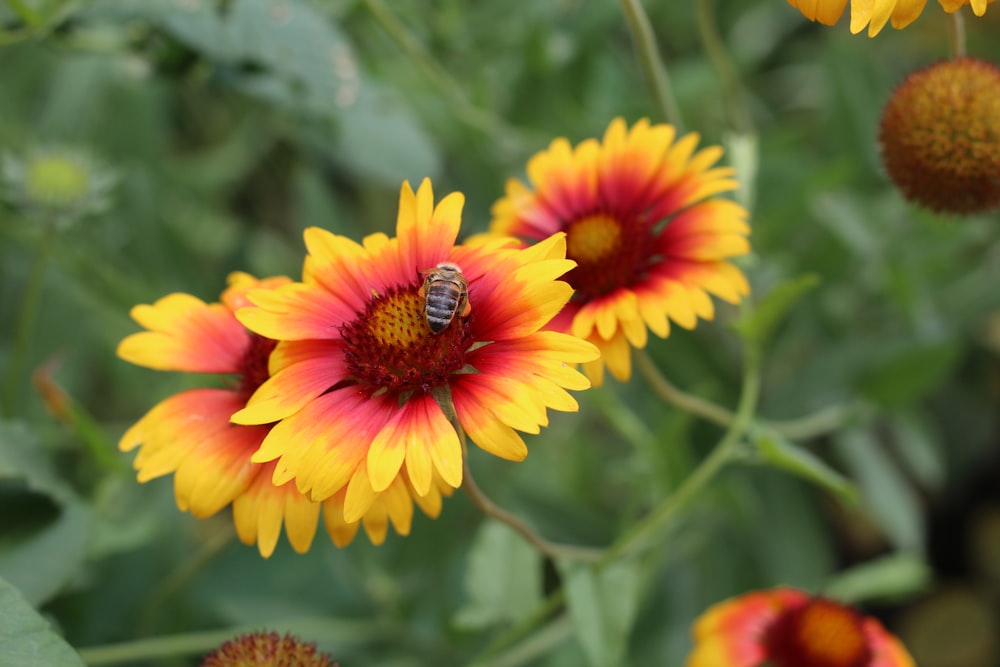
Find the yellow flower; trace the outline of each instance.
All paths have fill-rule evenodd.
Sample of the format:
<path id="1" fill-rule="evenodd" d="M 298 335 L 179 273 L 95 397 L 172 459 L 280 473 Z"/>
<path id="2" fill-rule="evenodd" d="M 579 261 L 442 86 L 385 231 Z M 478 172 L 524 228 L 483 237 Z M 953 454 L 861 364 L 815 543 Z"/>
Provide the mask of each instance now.
<path id="1" fill-rule="evenodd" d="M 292 281 L 284 276 L 259 281 L 246 273 L 233 273 L 219 303 L 208 304 L 191 295 L 176 293 L 132 309 L 132 317 L 146 329 L 122 339 L 117 351 L 121 359 L 153 369 L 229 375 L 230 387 L 206 387 L 183 391 L 160 402 L 123 434 L 119 446 L 124 452 L 139 448 L 134 464 L 140 483 L 173 473 L 177 507 L 199 518 L 207 518 L 231 504 L 238 537 L 247 545 L 257 544 L 262 557 L 270 557 L 284 527 L 292 548 L 301 554 L 311 547 L 321 510 L 331 540 L 340 548 L 351 542 L 361 523 L 375 545 L 385 540 L 389 522 L 402 535 L 409 533 L 414 501 L 433 519 L 441 511 L 441 495 L 451 493 L 436 479 L 416 497 L 407 478 L 401 475 L 381 493 L 375 494 L 365 511 L 349 522 L 343 519 L 343 493 L 318 504 L 297 489 L 294 483 L 272 484 L 276 463 L 256 463 L 250 459 L 270 432 L 273 425 L 236 426 L 230 422 L 231 415 L 245 407 L 250 396 L 269 377 L 268 362 L 277 342 L 250 332 L 236 319 L 235 311 L 250 304 L 246 296 L 249 290 L 272 291 Z"/>
<path id="2" fill-rule="evenodd" d="M 404 481 L 398 502 L 407 503 L 406 488 L 413 488 L 416 503 L 430 493 L 439 501 L 438 484 L 454 489 L 462 484 L 464 454 L 454 422 L 481 448 L 505 459 L 520 461 L 528 450 L 517 431 L 536 433 L 548 423 L 547 410 L 576 411 L 579 405 L 565 389 L 584 390 L 590 383 L 570 366 L 597 358 L 598 349 L 572 336 L 543 329 L 573 294 L 569 284 L 556 279 L 575 265 L 565 258 L 565 236 L 559 235 L 525 250 L 515 247 L 514 240 L 491 238 L 456 246 L 464 197 L 456 192 L 436 203 L 429 179 L 415 192 L 405 183 L 401 191 L 395 238 L 373 233 L 360 244 L 316 227 L 305 231 L 307 255 L 302 282 L 248 294 L 255 307 L 241 309 L 236 315 L 247 328 L 278 343 L 270 362 L 271 375 L 232 419 L 240 424 L 275 424 L 251 459 L 256 463 L 275 463 L 274 485 L 291 482 L 314 500 L 340 504 L 344 520 L 351 524 L 372 511 L 372 503 Z M 426 280 L 443 262 L 460 267 L 465 279 L 443 286 L 454 295 L 451 320 L 432 329 Z"/>
<path id="3" fill-rule="evenodd" d="M 532 188 L 513 178 L 507 183 L 506 196 L 494 204 L 491 231 L 537 242 L 559 232 L 567 235 L 567 257 L 578 264 L 566 277 L 576 293 L 551 326 L 589 341 L 601 349 L 602 359 L 583 365 L 594 386 L 602 383 L 605 364 L 613 376 L 624 382 L 631 374 L 631 348 L 645 348 L 648 328 L 661 337 L 667 337 L 671 322 L 692 330 L 700 319 L 714 318 L 712 295 L 735 304 L 750 292 L 745 276 L 728 259 L 749 252 L 747 211 L 732 201 L 713 196 L 737 188 L 732 168 L 715 166 L 723 151 L 718 146 L 697 150 L 698 136 L 692 133 L 677 139 L 674 127 L 641 120 L 630 129 L 620 117 L 610 124 L 601 142 L 591 138 L 574 148 L 562 137 L 529 160 L 527 172 Z"/>
<path id="4" fill-rule="evenodd" d="M 695 645 L 685 667 L 756 667 L 765 664 L 775 667 L 916 667 L 913 659 L 897 638 L 888 632 L 877 619 L 865 616 L 850 607 L 791 588 L 778 588 L 752 592 L 717 604 L 704 613 L 696 622 L 693 629 Z"/>
<path id="5" fill-rule="evenodd" d="M 927 0 L 851 0 L 851 16 L 850 31 L 855 34 L 868 26 L 868 37 L 875 37 L 890 20 L 893 28 L 902 29 L 919 17 L 923 10 Z M 813 21 L 817 21 L 826 25 L 833 25 L 838 21 L 847 4 L 847 0 L 788 0 L 789 4 L 799 9 L 802 14 Z M 987 6 L 995 0 L 939 0 L 940 5 L 949 13 L 953 13 L 963 6 L 971 4 L 975 16 L 984 16 Z"/>

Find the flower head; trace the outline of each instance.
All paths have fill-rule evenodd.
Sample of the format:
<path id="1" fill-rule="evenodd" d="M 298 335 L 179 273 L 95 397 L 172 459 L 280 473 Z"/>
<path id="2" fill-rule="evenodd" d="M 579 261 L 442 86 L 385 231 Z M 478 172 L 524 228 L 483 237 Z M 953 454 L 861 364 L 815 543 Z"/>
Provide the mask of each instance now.
<path id="1" fill-rule="evenodd" d="M 268 359 L 277 342 L 249 332 L 236 318 L 233 312 L 248 305 L 247 290 L 271 291 L 292 281 L 281 276 L 260 281 L 245 273 L 233 273 L 219 303 L 206 303 L 191 295 L 174 293 L 151 304 L 133 307 L 132 317 L 147 330 L 122 339 L 117 354 L 129 362 L 156 369 L 228 375 L 230 383 L 224 388 L 202 388 L 181 392 L 159 403 L 126 432 L 118 445 L 124 451 L 140 448 L 134 463 L 141 483 L 173 472 L 175 495 L 179 508 L 203 519 L 232 504 L 236 531 L 244 544 L 257 544 L 261 554 L 267 558 L 274 550 L 283 526 L 293 548 L 300 553 L 307 551 L 313 541 L 321 508 L 330 537 L 339 547 L 351 542 L 361 520 L 374 544 L 383 542 L 390 521 L 401 535 L 409 531 L 413 503 L 410 489 L 402 479 L 373 501 L 369 513 L 350 522 L 343 521 L 342 500 L 334 498 L 320 505 L 299 492 L 293 484 L 272 485 L 275 463 L 253 463 L 250 458 L 270 431 L 271 425 L 236 426 L 230 423 L 230 415 L 245 407 L 248 399 L 269 376 Z M 433 517 L 441 510 L 438 484 L 417 501 Z"/>
<path id="2" fill-rule="evenodd" d="M 851 0 L 851 15 L 850 30 L 854 35 L 868 26 L 868 36 L 873 37 L 879 33 L 889 21 L 895 29 L 903 29 L 921 15 L 927 0 Z M 813 21 L 817 21 L 826 25 L 835 25 L 846 7 L 848 0 L 788 0 L 789 4 L 799 9 L 804 16 Z M 965 5 L 971 4 L 975 16 L 984 16 L 987 6 L 995 0 L 939 0 L 940 5 L 949 13 L 953 13 Z"/>
<path id="3" fill-rule="evenodd" d="M 117 176 L 91 156 L 81 151 L 59 147 L 40 147 L 29 150 L 22 157 L 6 153 L 0 160 L 0 174 L 5 186 L 7 198 L 31 214 L 51 218 L 62 224 L 67 224 L 82 217 L 100 212 L 107 206 L 109 192 L 117 180 Z"/>
<path id="4" fill-rule="evenodd" d="M 277 633 L 259 631 L 239 636 L 223 644 L 215 651 L 204 658 L 201 667 L 338 667 L 327 654 L 318 652 L 314 643 L 304 642 L 288 633 L 283 637 Z"/>
<path id="5" fill-rule="evenodd" d="M 566 139 L 555 139 L 548 149 L 531 157 L 526 170 L 533 189 L 513 178 L 507 183 L 506 196 L 494 204 L 491 231 L 539 241 L 561 231 L 567 235 L 567 257 L 578 264 L 566 277 L 576 294 L 553 325 L 593 343 L 601 349 L 602 359 L 584 366 L 595 385 L 602 382 L 604 364 L 619 381 L 630 378 L 630 347 L 643 348 L 647 341 L 647 327 L 660 337 L 668 336 L 671 321 L 691 330 L 699 319 L 712 319 L 714 309 L 710 294 L 734 304 L 750 292 L 746 278 L 728 259 L 749 252 L 747 211 L 732 201 L 712 196 L 738 187 L 731 168 L 714 166 L 723 150 L 716 146 L 696 151 L 698 136 L 692 133 L 676 140 L 674 127 L 641 121 L 629 129 L 621 118 L 613 120 L 600 143 L 592 138 L 573 148 Z"/>
<path id="6" fill-rule="evenodd" d="M 889 175 L 906 198 L 933 210 L 964 214 L 987 211 L 1000 206 L 1000 69 L 991 63 L 964 57 L 939 63 L 910 74 L 893 93 L 882 114 L 879 136 L 882 160 Z"/>
<path id="7" fill-rule="evenodd" d="M 464 453 L 447 410 L 477 445 L 508 460 L 523 460 L 528 450 L 515 429 L 536 434 L 547 422 L 547 409 L 575 411 L 578 404 L 564 389 L 585 389 L 590 383 L 569 366 L 598 357 L 597 349 L 568 335 L 542 330 L 572 295 L 571 286 L 555 279 L 574 266 L 565 256 L 565 236 L 558 235 L 529 249 L 518 249 L 510 239 L 491 238 L 456 246 L 463 197 L 455 192 L 435 205 L 431 184 L 426 179 L 415 194 L 407 183 L 402 187 L 395 239 L 376 233 L 357 243 L 315 227 L 304 232 L 308 250 L 302 282 L 249 294 L 256 307 L 239 310 L 238 317 L 250 330 L 280 342 L 271 357 L 271 376 L 232 419 L 245 425 L 277 422 L 252 458 L 255 463 L 276 462 L 273 482 L 280 486 L 294 479 L 298 489 L 316 500 L 342 501 L 345 521 L 352 522 L 370 510 L 372 502 L 402 480 L 413 489 L 417 503 L 434 492 L 436 484 L 455 489 L 462 483 Z M 433 288 L 436 307 L 452 302 L 453 318 L 435 334 L 425 310 Z M 435 272 L 442 262 L 460 266 L 461 280 L 452 283 Z M 468 310 L 460 306 L 466 290 Z"/>
<path id="8" fill-rule="evenodd" d="M 754 592 L 717 604 L 699 618 L 693 629 L 695 646 L 686 663 L 686 667 L 755 667 L 765 663 L 774 667 L 915 667 L 914 661 L 896 637 L 887 632 L 878 620 L 862 615 L 850 607 L 789 588 L 778 588 L 768 591 Z"/>

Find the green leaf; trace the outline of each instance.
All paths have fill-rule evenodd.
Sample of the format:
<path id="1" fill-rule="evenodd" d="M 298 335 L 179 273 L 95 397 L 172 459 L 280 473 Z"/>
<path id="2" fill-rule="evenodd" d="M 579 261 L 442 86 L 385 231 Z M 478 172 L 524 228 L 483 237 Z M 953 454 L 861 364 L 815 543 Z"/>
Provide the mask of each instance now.
<path id="1" fill-rule="evenodd" d="M 0 577 L 0 655 L 3 659 L 3 664 L 15 665 L 19 667 L 84 667 L 84 663 L 78 654 L 60 637 L 54 633 L 48 623 L 36 612 L 10 583 Z"/>
<path id="2" fill-rule="evenodd" d="M 223 12 L 216 2 L 181 3 L 169 0 L 114 0 L 97 2 L 90 10 L 101 16 L 137 18 L 151 22 L 208 59 L 225 66 L 259 65 L 266 71 L 246 75 L 227 71 L 228 82 L 281 105 L 325 116 L 336 113 L 339 108 L 356 97 L 359 86 L 359 67 L 350 42 L 337 25 L 312 4 L 301 0 L 241 0 L 229 3 Z"/>
<path id="3" fill-rule="evenodd" d="M 32 433 L 24 425 L 0 425 L 0 515 L 11 518 L 0 540 L 0 576 L 14 584 L 32 604 L 40 604 L 56 594 L 76 575 L 86 556 L 92 521 L 92 512 L 73 492 L 71 488 L 56 477 Z"/>
<path id="4" fill-rule="evenodd" d="M 905 463 L 906 468 L 920 484 L 931 489 L 938 489 L 945 483 L 946 469 L 944 458 L 944 448 L 940 434 L 935 431 L 935 424 L 915 411 L 898 415 L 888 421 L 887 425 L 893 444 L 893 449 Z"/>
<path id="5" fill-rule="evenodd" d="M 888 538 L 898 549 L 917 551 L 924 545 L 924 530 L 921 504 L 914 489 L 910 486 L 894 463 L 887 455 L 881 443 L 867 430 L 853 429 L 834 435 L 834 441 L 837 449 L 860 486 L 863 505 L 876 520 Z"/>
<path id="6" fill-rule="evenodd" d="M 754 434 L 752 439 L 761 461 L 814 483 L 840 496 L 846 502 L 855 503 L 858 499 L 858 490 L 853 483 L 811 452 L 796 445 L 772 431 L 762 429 Z"/>
<path id="7" fill-rule="evenodd" d="M 861 388 L 865 395 L 874 401 L 889 407 L 899 407 L 914 403 L 938 386 L 951 372 L 959 358 L 961 351 L 960 345 L 953 341 L 911 344 L 892 354 L 875 369 L 864 376 L 861 380 Z"/>
<path id="8" fill-rule="evenodd" d="M 626 652 L 627 642 L 638 607 L 640 582 L 638 567 L 633 559 L 615 563 L 599 571 L 588 565 L 561 562 L 557 563 L 563 576 L 569 614 L 578 638 L 590 665 L 594 667 L 612 667 L 623 662 Z"/>
<path id="9" fill-rule="evenodd" d="M 409 180 L 415 190 L 424 177 L 433 177 L 441 171 L 441 160 L 436 147 L 410 110 L 405 100 L 393 91 L 369 83 L 360 93 L 355 103 L 340 110 L 336 136 L 329 148 L 329 157 L 367 179 L 375 180 L 396 190 L 402 181 Z"/>
<path id="10" fill-rule="evenodd" d="M 747 339 L 759 343 L 766 342 L 791 308 L 804 294 L 818 285 L 820 281 L 816 274 L 805 274 L 782 283 L 770 290 L 754 309 L 735 323 L 733 327 Z"/>
<path id="11" fill-rule="evenodd" d="M 910 596 L 925 590 L 932 580 L 932 571 L 922 559 L 912 553 L 902 553 L 887 556 L 858 565 L 840 574 L 824 588 L 824 595 L 852 604 L 875 599 L 889 599 Z"/>
<path id="12" fill-rule="evenodd" d="M 494 521 L 486 521 L 479 530 L 470 552 L 465 584 L 468 600 L 466 604 L 455 616 L 455 623 L 464 628 L 480 628 L 521 619 L 532 613 L 541 602 L 542 586 L 542 563 L 539 554 L 509 527 Z"/>

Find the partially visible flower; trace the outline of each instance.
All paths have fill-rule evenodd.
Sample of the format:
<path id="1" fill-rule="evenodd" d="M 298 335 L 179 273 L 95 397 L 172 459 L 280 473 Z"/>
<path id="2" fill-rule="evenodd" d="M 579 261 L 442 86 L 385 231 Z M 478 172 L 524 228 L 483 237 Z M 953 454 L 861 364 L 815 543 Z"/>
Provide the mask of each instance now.
<path id="1" fill-rule="evenodd" d="M 877 619 L 865 616 L 853 609 L 836 602 L 789 588 L 777 588 L 736 597 L 713 606 L 698 619 L 693 627 L 694 649 L 687 659 L 686 667 L 758 667 L 765 664 L 775 667 L 916 667 L 913 659 L 897 638 L 888 632 Z"/>
<path id="2" fill-rule="evenodd" d="M 283 637 L 277 633 L 259 631 L 239 636 L 222 644 L 219 648 L 204 658 L 201 667 L 338 667 L 338 663 L 334 663 L 328 654 L 318 652 L 315 643 L 305 642 L 290 634 Z"/>
<path id="3" fill-rule="evenodd" d="M 101 212 L 108 206 L 108 194 L 118 179 L 116 174 L 84 151 L 59 147 L 37 147 L 20 156 L 9 153 L 0 156 L 0 176 L 3 182 L 6 198 L 32 215 L 47 218 L 64 225 L 83 217 Z"/>
<path id="4" fill-rule="evenodd" d="M 965 57 L 938 63 L 910 74 L 895 90 L 884 108 L 880 124 L 879 140 L 882 160 L 886 170 L 905 198 L 936 211 L 966 214 L 988 211 L 1000 207 L 1000 68 L 990 63 L 972 58 Z"/>
<path id="5" fill-rule="evenodd" d="M 273 552 L 283 527 L 294 550 L 301 553 L 310 549 L 322 508 L 330 537 L 339 547 L 351 542 L 361 519 L 373 543 L 383 542 L 390 520 L 399 533 L 408 534 L 412 513 L 411 487 L 405 477 L 372 501 L 371 512 L 348 523 L 343 520 L 342 503 L 332 500 L 323 506 L 302 495 L 293 484 L 273 485 L 274 463 L 251 463 L 251 458 L 271 429 L 271 425 L 239 426 L 230 423 L 230 416 L 245 406 L 248 398 L 268 377 L 268 359 L 277 342 L 249 332 L 234 316 L 234 311 L 249 304 L 245 297 L 248 289 L 273 290 L 292 281 L 282 276 L 259 281 L 246 273 L 233 273 L 219 303 L 208 304 L 188 294 L 171 294 L 150 305 L 133 307 L 132 317 L 147 330 L 128 336 L 119 343 L 118 355 L 127 361 L 154 369 L 229 375 L 229 385 L 224 388 L 201 388 L 182 392 L 160 402 L 122 436 L 119 447 L 124 451 L 140 448 L 134 463 L 140 482 L 173 473 L 177 507 L 205 519 L 232 503 L 234 522 L 240 539 L 247 545 L 256 544 L 264 558 Z M 435 517 L 441 508 L 439 485 L 435 485 L 417 501 L 426 512 Z"/>
<path id="6" fill-rule="evenodd" d="M 749 252 L 747 211 L 732 201 L 713 196 L 738 188 L 732 168 L 715 166 L 723 152 L 717 145 L 696 151 L 699 135 L 691 133 L 677 139 L 674 127 L 641 120 L 630 129 L 620 117 L 611 122 L 601 142 L 590 138 L 574 148 L 562 137 L 530 159 L 526 169 L 531 188 L 515 179 L 508 180 L 505 197 L 494 203 L 491 231 L 537 241 L 563 231 L 567 236 L 567 257 L 578 264 L 565 278 L 576 289 L 572 299 L 552 325 L 591 342 L 601 350 L 602 358 L 584 367 L 594 385 L 602 384 L 604 365 L 618 380 L 628 380 L 631 373 L 630 347 L 643 348 L 647 342 L 647 327 L 660 337 L 668 336 L 671 322 L 692 330 L 700 319 L 713 319 L 714 309 L 710 294 L 735 304 L 750 292 L 744 274 L 728 260 Z"/>
<path id="7" fill-rule="evenodd" d="M 557 278 L 575 265 L 566 259 L 563 234 L 525 250 L 514 247 L 511 239 L 491 239 L 455 246 L 464 197 L 456 192 L 435 204 L 431 183 L 426 179 L 415 194 L 406 182 L 400 193 L 396 239 L 379 233 L 366 237 L 362 245 L 319 228 L 306 229 L 307 256 L 302 282 L 248 294 L 257 307 L 242 309 L 236 315 L 251 330 L 280 342 L 271 358 L 271 376 L 232 419 L 245 425 L 277 422 L 251 460 L 277 463 L 273 483 L 283 485 L 294 479 L 299 490 L 316 500 L 341 503 L 348 524 L 371 511 L 374 499 L 392 489 L 404 474 L 418 501 L 435 491 L 435 484 L 456 489 L 462 483 L 464 454 L 455 423 L 482 449 L 508 460 L 523 460 L 528 449 L 516 430 L 537 434 L 548 422 L 547 409 L 575 411 L 579 406 L 566 389 L 586 389 L 590 383 L 570 366 L 598 357 L 596 348 L 569 335 L 541 330 L 569 299 L 573 289 Z M 435 334 L 424 311 L 428 296 L 422 289 L 426 276 L 442 262 L 457 263 L 465 277 L 470 313 L 461 307 L 460 284 L 454 284 L 454 319 Z"/>
<path id="8" fill-rule="evenodd" d="M 851 0 L 851 15 L 850 30 L 854 35 L 868 26 L 868 37 L 875 37 L 889 21 L 895 29 L 903 29 L 921 15 L 927 0 Z M 828 25 L 835 25 L 846 7 L 848 0 L 788 0 L 790 5 L 799 9 L 806 18 Z M 949 13 L 953 13 L 965 5 L 971 4 L 975 16 L 984 16 L 987 6 L 995 0 L 939 0 L 940 5 Z"/>

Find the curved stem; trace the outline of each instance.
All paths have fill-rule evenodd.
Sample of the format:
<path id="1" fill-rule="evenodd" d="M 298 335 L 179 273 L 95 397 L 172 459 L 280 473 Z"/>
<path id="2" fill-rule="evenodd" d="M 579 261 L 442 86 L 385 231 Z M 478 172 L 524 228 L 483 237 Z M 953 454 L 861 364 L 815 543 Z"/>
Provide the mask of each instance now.
<path id="1" fill-rule="evenodd" d="M 550 558 L 589 562 L 596 562 L 601 559 L 603 551 L 599 549 L 569 545 L 551 542 L 542 537 L 522 520 L 503 509 L 486 496 L 476 483 L 471 473 L 466 456 L 464 463 L 462 488 L 473 503 L 483 514 L 504 524 L 511 528 L 519 534 L 540 552 Z"/>
<path id="2" fill-rule="evenodd" d="M 620 0 L 637 53 L 639 61 L 655 104 L 664 120 L 674 125 L 679 134 L 683 131 L 683 119 L 671 86 L 667 70 L 660 56 L 655 35 L 648 17 L 639 0 Z"/>
<path id="3" fill-rule="evenodd" d="M 9 417 L 14 415 L 18 397 L 24 393 L 21 389 L 22 377 L 30 346 L 30 341 L 36 318 L 47 268 L 52 252 L 56 236 L 56 224 L 49 220 L 45 225 L 40 244 L 32 265 L 15 322 L 16 331 L 14 343 L 9 352 L 7 367 L 4 379 L 3 414 Z"/>
<path id="4" fill-rule="evenodd" d="M 608 566 L 617 560 L 642 550 L 656 534 L 665 528 L 688 502 L 699 493 L 734 456 L 737 446 L 751 425 L 759 396 L 760 382 L 760 352 L 755 344 L 747 342 L 744 347 L 746 360 L 740 401 L 736 412 L 728 423 L 728 429 L 711 453 L 705 458 L 675 491 L 607 549 L 595 565 L 598 570 Z M 561 588 L 548 596 L 533 614 L 526 618 L 524 622 L 496 639 L 488 649 L 481 654 L 481 659 L 496 655 L 502 650 L 520 640 L 537 623 L 550 618 L 565 601 L 565 593 Z"/>
<path id="5" fill-rule="evenodd" d="M 410 60 L 417 65 L 432 84 L 450 102 L 449 106 L 466 124 L 488 135 L 500 133 L 510 134 L 511 130 L 497 117 L 472 104 L 461 88 L 444 67 L 440 66 L 427 51 L 423 44 L 410 33 L 404 25 L 383 0 L 364 0 L 364 4 L 372 16 Z"/>
<path id="6" fill-rule="evenodd" d="M 157 658 L 204 654 L 218 647 L 224 642 L 233 638 L 234 634 L 233 630 L 222 630 L 171 636 L 155 637 L 107 645 L 77 649 L 85 664 L 92 666 L 107 665 L 124 663 L 133 664 Z"/>
<path id="7" fill-rule="evenodd" d="M 962 8 L 960 8 L 949 15 L 949 51 L 952 58 L 964 57 L 967 53 L 966 46 L 966 35 L 964 17 Z"/>
<path id="8" fill-rule="evenodd" d="M 835 404 L 820 409 L 810 414 L 795 419 L 766 421 L 761 425 L 791 440 L 804 440 L 831 432 L 843 425 L 856 413 L 857 409 L 854 405 L 846 404 Z"/>
<path id="9" fill-rule="evenodd" d="M 215 533 L 205 541 L 190 559 L 184 562 L 159 583 L 149 594 L 139 617 L 138 627 L 141 634 L 148 634 L 152 631 L 157 614 L 161 612 L 171 596 L 193 578 L 223 551 L 237 536 L 231 522 L 226 528 Z"/>
<path id="10" fill-rule="evenodd" d="M 635 361 L 636 365 L 654 391 L 661 399 L 686 411 L 721 426 L 726 427 L 731 425 L 734 415 L 731 411 L 714 403 L 684 392 L 670 382 L 662 373 L 645 350 L 635 350 Z"/>
<path id="11" fill-rule="evenodd" d="M 712 451 L 671 495 L 664 499 L 660 504 L 606 551 L 598 565 L 604 566 L 620 558 L 640 550 L 677 515 L 680 509 L 708 484 L 733 456 L 736 447 L 750 427 L 757 403 L 760 389 L 759 352 L 754 344 L 748 342 L 745 346 L 746 364 L 740 400 L 737 410 L 731 421 L 725 434 Z"/>
<path id="12" fill-rule="evenodd" d="M 720 80 L 725 103 L 723 105 L 729 117 L 729 123 L 734 130 L 741 133 L 749 133 L 753 131 L 753 125 L 746 98 L 737 70 L 719 33 L 714 10 L 714 0 L 697 0 L 697 21 L 700 38 L 707 54 Z"/>
<path id="13" fill-rule="evenodd" d="M 635 350 L 635 364 L 654 391 L 663 401 L 720 426 L 728 428 L 732 425 L 736 415 L 726 408 L 683 391 L 670 382 L 662 373 L 645 350 Z M 761 420 L 759 425 L 791 440 L 804 440 L 831 432 L 840 426 L 855 413 L 856 407 L 852 405 L 837 404 L 822 408 L 813 413 L 798 418 L 786 420 Z"/>
<path id="14" fill-rule="evenodd" d="M 561 618 L 558 614 L 565 602 L 565 593 L 562 588 L 558 588 L 547 596 L 536 608 L 533 612 L 500 634 L 474 659 L 469 663 L 473 667 L 483 667 L 487 665 L 493 666 L 503 658 L 497 656 L 509 655 L 510 651 L 503 653 L 507 648 L 513 646 L 527 637 L 532 630 L 546 621 Z"/>

